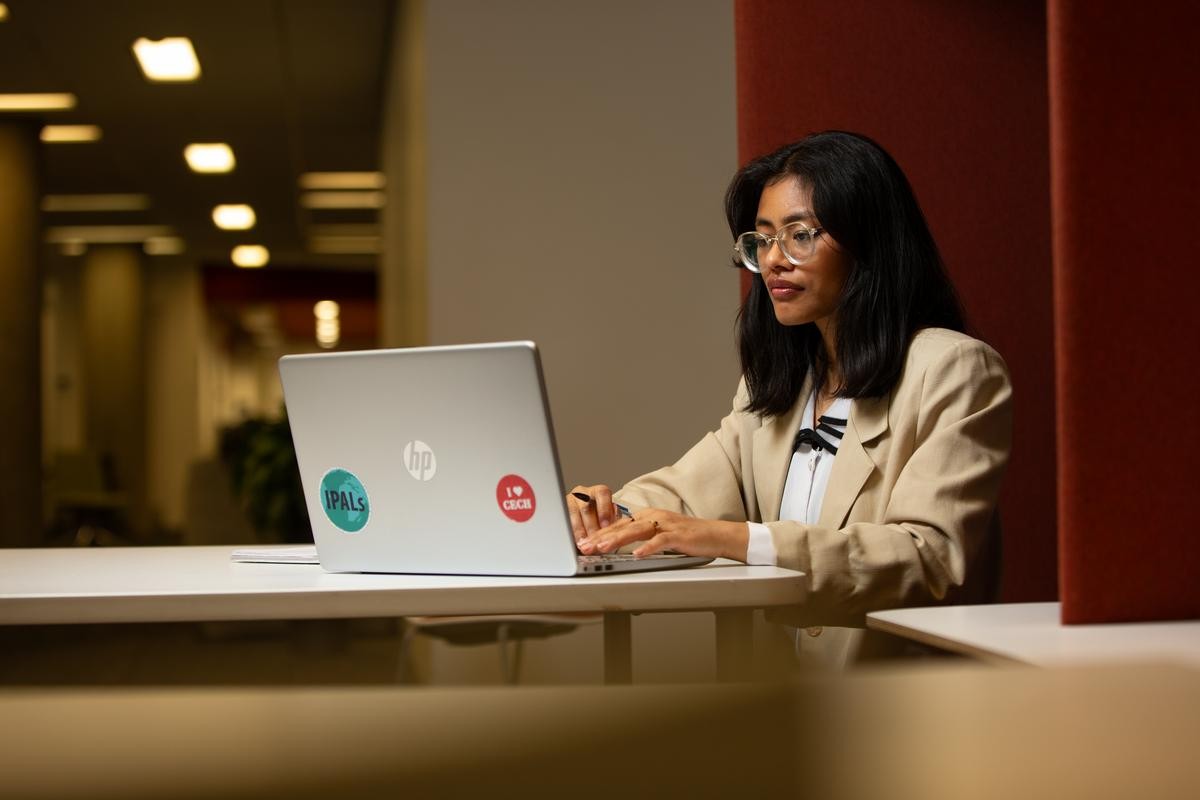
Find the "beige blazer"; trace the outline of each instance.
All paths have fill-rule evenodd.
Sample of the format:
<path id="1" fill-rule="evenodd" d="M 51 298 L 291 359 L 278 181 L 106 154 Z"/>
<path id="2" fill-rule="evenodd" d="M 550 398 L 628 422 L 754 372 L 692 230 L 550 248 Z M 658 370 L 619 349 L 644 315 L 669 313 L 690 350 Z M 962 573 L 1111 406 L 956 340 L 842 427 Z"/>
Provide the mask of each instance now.
<path id="1" fill-rule="evenodd" d="M 738 389 L 729 415 L 676 463 L 635 479 L 617 492 L 617 499 L 634 508 L 656 507 L 703 518 L 763 522 L 771 529 L 779 565 L 806 573 L 807 595 L 802 604 L 770 617 L 795 626 L 863 626 L 868 611 L 907 606 L 986 600 L 998 563 L 997 498 L 1009 455 L 1011 435 L 1011 383 L 1003 359 L 985 343 L 946 329 L 925 329 L 913 337 L 900 379 L 889 395 L 876 399 L 855 399 L 847 428 L 836 456 L 817 525 L 777 519 L 792 449 L 810 387 L 806 385 L 787 415 L 766 419 L 742 411 L 748 397 L 743 380 Z"/>

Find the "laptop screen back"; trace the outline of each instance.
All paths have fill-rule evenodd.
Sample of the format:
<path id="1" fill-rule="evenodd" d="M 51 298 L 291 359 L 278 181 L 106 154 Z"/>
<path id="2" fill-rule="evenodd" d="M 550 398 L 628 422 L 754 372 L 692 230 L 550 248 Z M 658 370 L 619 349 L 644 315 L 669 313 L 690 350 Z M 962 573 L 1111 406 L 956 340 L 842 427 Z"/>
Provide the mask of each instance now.
<path id="1" fill-rule="evenodd" d="M 286 356 L 279 365 L 309 515 L 322 564 L 327 570 L 508 575 L 574 575 L 575 551 L 567 517 L 553 433 L 537 349 L 531 342 L 508 343 Z"/>

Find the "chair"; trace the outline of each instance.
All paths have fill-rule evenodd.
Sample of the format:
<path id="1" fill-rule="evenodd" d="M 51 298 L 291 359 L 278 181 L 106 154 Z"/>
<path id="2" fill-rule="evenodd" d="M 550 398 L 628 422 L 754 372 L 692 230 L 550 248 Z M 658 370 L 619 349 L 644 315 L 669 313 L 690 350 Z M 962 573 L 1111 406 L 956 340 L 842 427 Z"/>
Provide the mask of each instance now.
<path id="1" fill-rule="evenodd" d="M 397 680 L 403 683 L 411 677 L 409 658 L 413 638 L 419 633 L 459 646 L 476 646 L 496 643 L 499 650 L 501 674 L 506 684 L 515 686 L 518 682 L 524 641 L 528 639 L 543 639 L 571 632 L 582 625 L 597 624 L 603 620 L 603 615 L 598 613 L 562 613 L 555 614 L 472 615 L 464 616 L 409 616 L 404 618 L 405 628 L 402 636 L 397 668 Z"/>

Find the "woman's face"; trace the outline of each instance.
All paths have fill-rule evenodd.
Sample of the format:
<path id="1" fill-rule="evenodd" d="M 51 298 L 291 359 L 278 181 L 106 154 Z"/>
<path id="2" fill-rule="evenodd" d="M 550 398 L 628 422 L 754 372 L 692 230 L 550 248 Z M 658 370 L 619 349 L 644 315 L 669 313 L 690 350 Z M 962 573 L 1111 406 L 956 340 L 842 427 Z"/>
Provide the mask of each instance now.
<path id="1" fill-rule="evenodd" d="M 761 276 L 770 297 L 777 320 L 784 325 L 817 324 L 827 342 L 833 332 L 836 313 L 850 268 L 850 259 L 827 232 L 817 236 L 814 254 L 804 264 L 797 266 L 788 261 L 776 244 L 760 256 Z M 779 228 L 791 222 L 800 221 L 814 228 L 821 227 L 812 210 L 811 189 L 795 177 L 787 176 L 767 185 L 761 194 L 756 221 L 756 231 L 772 237 Z"/>

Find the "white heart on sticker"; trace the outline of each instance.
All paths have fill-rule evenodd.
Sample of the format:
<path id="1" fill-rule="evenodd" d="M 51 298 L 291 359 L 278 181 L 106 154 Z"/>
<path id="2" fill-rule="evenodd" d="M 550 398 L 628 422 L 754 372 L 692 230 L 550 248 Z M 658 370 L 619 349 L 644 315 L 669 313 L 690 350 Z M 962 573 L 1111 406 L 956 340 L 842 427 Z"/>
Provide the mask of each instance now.
<path id="1" fill-rule="evenodd" d="M 522 496 L 524 491 L 522 486 L 513 486 L 513 491 L 518 497 Z"/>

